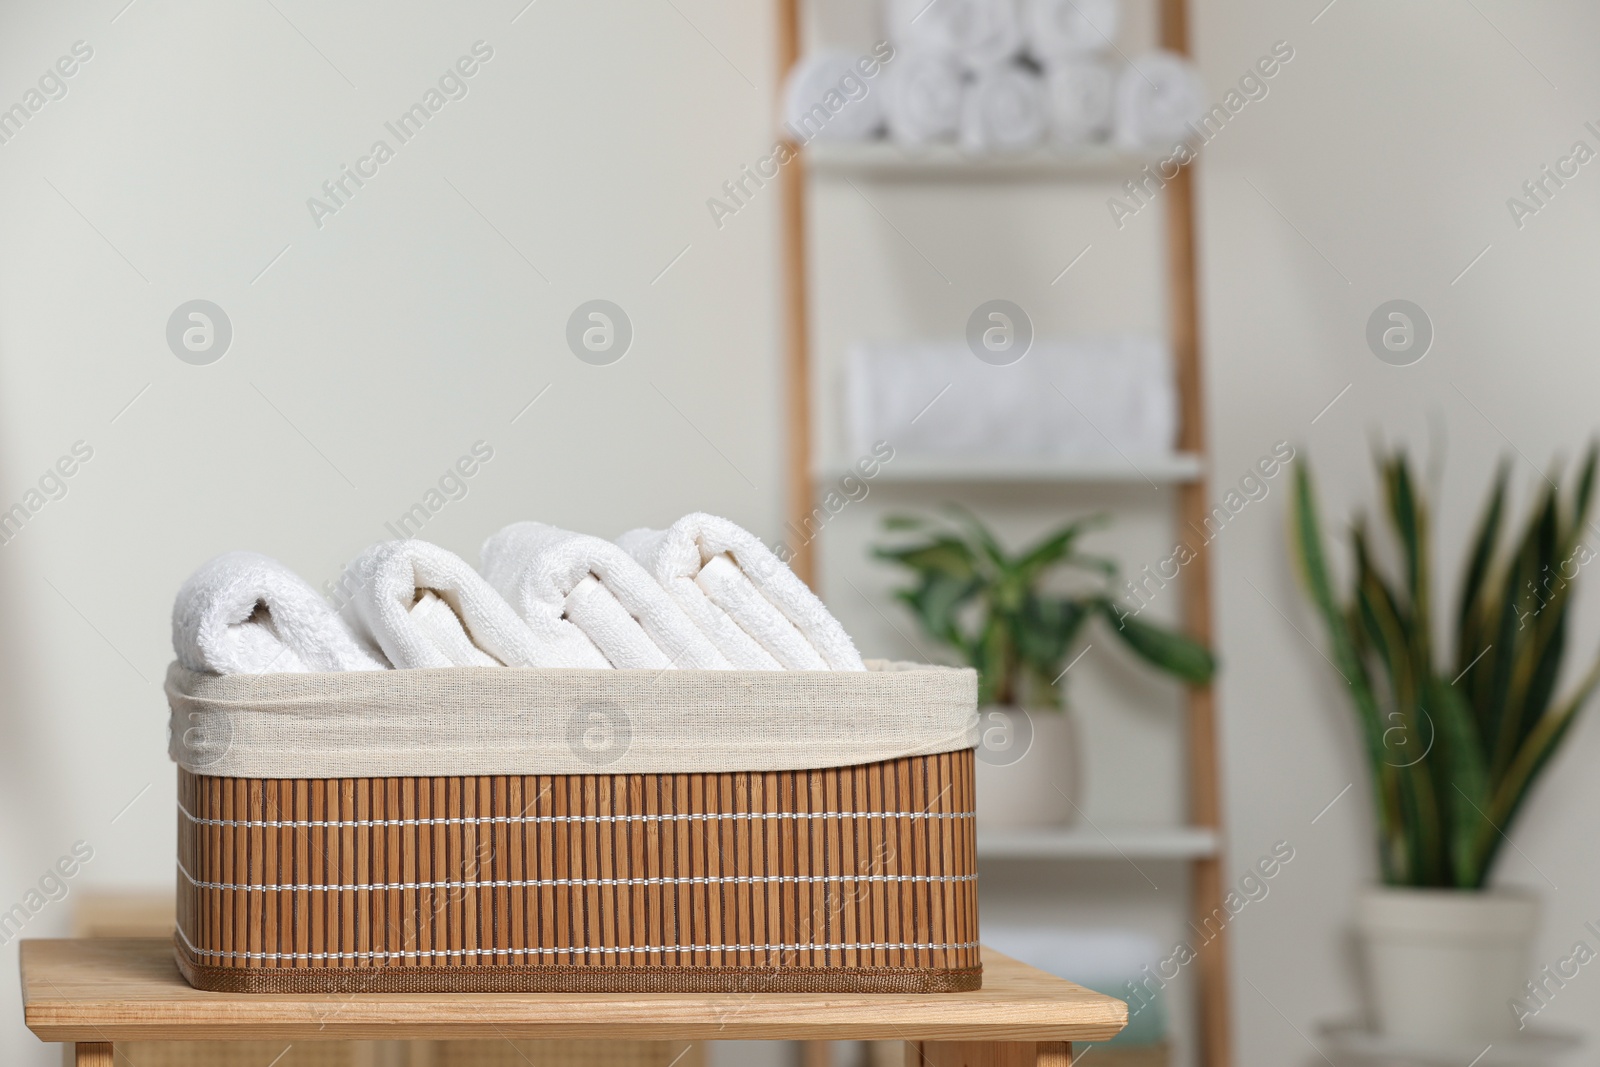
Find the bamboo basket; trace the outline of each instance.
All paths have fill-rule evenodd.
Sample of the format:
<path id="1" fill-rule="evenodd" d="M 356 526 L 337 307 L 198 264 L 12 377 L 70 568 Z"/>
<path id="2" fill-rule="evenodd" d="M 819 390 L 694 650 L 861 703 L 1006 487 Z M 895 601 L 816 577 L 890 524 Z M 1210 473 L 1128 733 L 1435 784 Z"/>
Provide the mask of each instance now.
<path id="1" fill-rule="evenodd" d="M 781 770 L 279 778 L 203 773 L 179 761 L 177 957 L 185 978 L 200 988 L 246 993 L 495 991 L 944 992 L 979 988 L 972 748 L 961 748 L 848 766 Z"/>

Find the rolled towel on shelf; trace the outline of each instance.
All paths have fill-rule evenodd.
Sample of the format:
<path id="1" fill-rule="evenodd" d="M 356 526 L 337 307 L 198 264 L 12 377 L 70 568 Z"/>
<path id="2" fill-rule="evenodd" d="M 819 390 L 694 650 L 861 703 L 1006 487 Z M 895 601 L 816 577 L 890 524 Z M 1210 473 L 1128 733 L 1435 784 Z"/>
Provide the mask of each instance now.
<path id="1" fill-rule="evenodd" d="M 570 635 L 536 634 L 475 570 L 456 554 L 424 541 L 409 539 L 379 543 L 366 550 L 349 566 L 356 583 L 348 610 L 397 667 L 403 669 L 475 666 L 550 667 L 573 666 L 606 667 L 609 663 L 590 645 L 590 658 L 583 657 L 585 639 L 574 628 Z"/>
<path id="2" fill-rule="evenodd" d="M 789 72 L 784 89 L 784 118 L 788 128 L 787 134 L 803 144 L 815 138 L 832 141 L 859 141 L 872 139 L 883 126 L 882 101 L 862 74 L 859 65 L 865 57 L 838 50 L 823 50 L 803 56 Z"/>
<path id="3" fill-rule="evenodd" d="M 1047 120 L 1042 82 L 1034 72 L 1012 64 L 1006 64 L 979 71 L 966 87 L 963 107 L 960 139 L 963 150 L 973 153 L 1020 151 L 1037 145 L 1046 130 Z"/>
<path id="4" fill-rule="evenodd" d="M 1075 146 L 1105 138 L 1111 130 L 1114 111 L 1116 78 L 1108 64 L 1092 57 L 1086 56 L 1057 62 L 1047 68 L 1045 83 L 1052 141 L 1062 145 Z"/>
<path id="5" fill-rule="evenodd" d="M 1206 113 L 1204 87 L 1197 70 L 1189 60 L 1173 52 L 1155 51 L 1138 57 L 1120 75 L 1116 92 L 1115 139 L 1124 148 L 1169 147 L 1195 138 L 1192 126 Z"/>
<path id="6" fill-rule="evenodd" d="M 937 141 L 954 139 L 959 131 L 964 93 L 963 72 L 955 60 L 947 56 L 907 54 L 900 57 L 884 73 L 884 108 L 890 137 L 901 144 L 916 145 Z"/>
<path id="7" fill-rule="evenodd" d="M 1106 51 L 1112 47 L 1120 25 L 1120 0 L 1023 0 L 1022 20 L 1029 53 L 1042 64 Z"/>
<path id="8" fill-rule="evenodd" d="M 1021 52 L 1023 33 L 1016 0 L 889 0 L 886 14 L 890 39 L 903 53 L 950 58 L 969 70 L 982 70 L 1007 61 Z"/>
<path id="9" fill-rule="evenodd" d="M 172 617 L 172 639 L 177 661 L 188 670 L 222 675 L 384 670 L 390 668 L 376 649 L 364 647 L 354 631 L 305 580 L 277 561 L 254 551 L 231 551 L 209 560 L 185 581 L 176 596 Z"/>
<path id="10" fill-rule="evenodd" d="M 646 569 L 737 669 L 865 670 L 864 663 L 847 633 L 810 589 L 754 535 L 726 519 L 702 513 L 686 515 L 665 530 L 638 529 L 622 535 L 616 542 Z"/>
<path id="11" fill-rule="evenodd" d="M 623 549 L 603 539 L 533 522 L 520 522 L 504 528 L 486 541 L 481 553 L 485 578 L 536 631 L 556 630 L 565 625 L 577 627 L 607 659 L 610 665 L 620 669 L 731 669 L 732 665 L 643 567 Z"/>

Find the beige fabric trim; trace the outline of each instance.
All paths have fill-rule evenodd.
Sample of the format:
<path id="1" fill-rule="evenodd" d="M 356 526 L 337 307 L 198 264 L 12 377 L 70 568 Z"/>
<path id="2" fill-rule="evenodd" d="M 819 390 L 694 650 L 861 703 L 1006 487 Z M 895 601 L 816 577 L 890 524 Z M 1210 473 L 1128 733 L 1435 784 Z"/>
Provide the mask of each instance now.
<path id="1" fill-rule="evenodd" d="M 170 756 L 193 773 L 225 777 L 282 778 L 562 774 L 646 774 L 820 769 L 973 748 L 978 739 L 975 671 L 869 660 L 867 672 L 454 668 L 360 672 L 214 676 L 170 666 L 165 685 L 171 711 Z"/>

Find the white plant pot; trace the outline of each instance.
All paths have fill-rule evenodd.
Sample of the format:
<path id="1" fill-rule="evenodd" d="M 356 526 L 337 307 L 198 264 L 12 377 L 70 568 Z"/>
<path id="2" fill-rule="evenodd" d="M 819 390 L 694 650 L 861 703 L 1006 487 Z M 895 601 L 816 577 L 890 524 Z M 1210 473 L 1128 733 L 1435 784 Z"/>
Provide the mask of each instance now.
<path id="1" fill-rule="evenodd" d="M 980 738 L 976 766 L 977 823 L 981 827 L 1030 827 L 1067 825 L 1076 820 L 1081 778 L 1075 724 L 1069 712 L 1052 709 L 1029 711 L 1020 708 L 991 706 L 980 709 Z"/>
<path id="2" fill-rule="evenodd" d="M 1533 939 L 1540 914 L 1536 897 L 1520 893 L 1373 887 L 1364 891 L 1357 905 L 1357 928 L 1363 952 L 1369 1016 L 1380 1035 L 1424 1043 L 1447 1044 L 1468 1038 L 1487 1042 L 1512 1037 L 1518 1026 L 1509 1005 L 1530 977 Z"/>

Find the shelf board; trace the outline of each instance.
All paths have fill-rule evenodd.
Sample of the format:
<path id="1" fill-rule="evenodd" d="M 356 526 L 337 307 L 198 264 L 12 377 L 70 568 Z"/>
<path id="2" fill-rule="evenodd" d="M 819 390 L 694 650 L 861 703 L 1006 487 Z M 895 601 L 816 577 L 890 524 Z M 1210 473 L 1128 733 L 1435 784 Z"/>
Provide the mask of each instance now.
<path id="1" fill-rule="evenodd" d="M 927 484 L 940 485 L 1084 483 L 1124 484 L 1193 482 L 1199 479 L 1204 468 L 1199 454 L 1175 453 L 1163 456 L 1131 457 L 1111 456 L 1025 458 L 1017 457 L 971 458 L 947 457 L 936 458 L 903 456 L 882 465 L 873 482 L 880 484 Z M 824 466 L 818 474 L 829 483 L 853 471 L 842 464 Z"/>
<path id="2" fill-rule="evenodd" d="M 939 180 L 1016 180 L 1020 179 L 1091 180 L 1131 177 L 1146 165 L 1164 158 L 1160 152 L 1126 150 L 1099 143 L 1071 148 L 1041 147 L 1013 153 L 972 155 L 951 144 L 906 147 L 887 140 L 861 142 L 814 142 L 804 148 L 803 157 L 811 173 L 821 177 L 852 177 Z"/>
<path id="3" fill-rule="evenodd" d="M 1213 856 L 1219 852 L 1219 838 L 1213 830 L 1191 827 L 1110 829 L 1103 833 L 1091 827 L 988 829 L 980 826 L 977 833 L 977 853 L 980 858 L 1120 860 L 1156 859 L 1181 860 Z"/>

